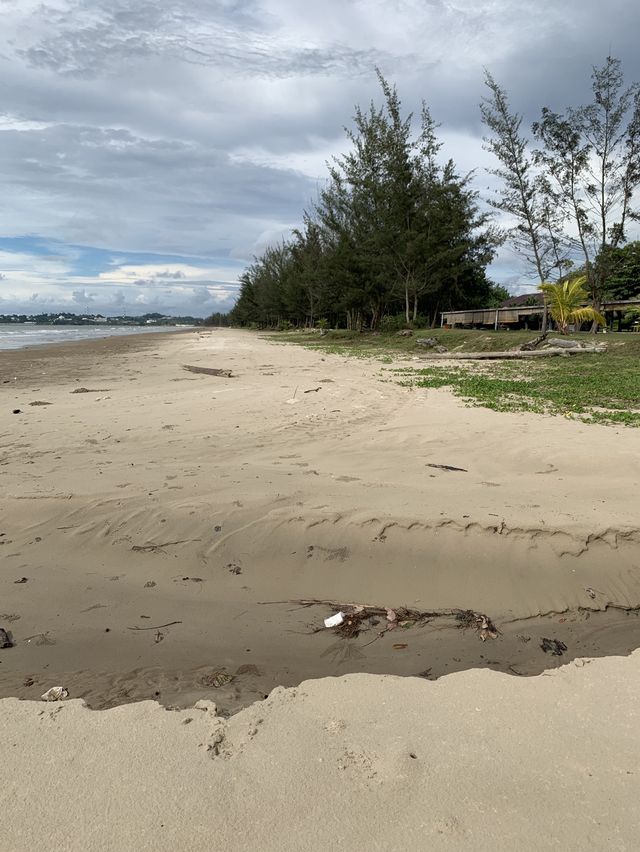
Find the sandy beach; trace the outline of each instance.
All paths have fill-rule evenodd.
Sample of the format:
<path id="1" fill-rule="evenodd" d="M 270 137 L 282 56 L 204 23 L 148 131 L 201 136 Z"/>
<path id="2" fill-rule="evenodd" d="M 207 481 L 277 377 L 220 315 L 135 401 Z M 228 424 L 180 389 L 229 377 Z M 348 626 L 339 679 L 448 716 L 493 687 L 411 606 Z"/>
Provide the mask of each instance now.
<path id="1" fill-rule="evenodd" d="M 554 808 L 556 848 L 633 848 L 630 826 L 637 821 L 637 733 L 638 657 L 582 662 L 586 658 L 628 654 L 640 645 L 640 534 L 635 496 L 640 488 L 640 433 L 532 414 L 503 414 L 465 406 L 446 391 L 400 388 L 384 364 L 269 342 L 250 332 L 214 329 L 77 343 L 0 353 L 1 510 L 0 623 L 15 645 L 0 651 L 0 712 L 12 818 L 9 849 L 34 849 L 43 824 L 26 826 L 21 777 L 47 817 L 86 787 L 87 772 L 99 776 L 71 830 L 48 824 L 47 837 L 70 849 L 256 848 L 279 849 L 354 848 L 353 837 L 367 831 L 369 848 L 538 848 L 535 835 Z M 433 612 L 426 623 L 386 632 L 384 619 L 350 640 L 322 627 L 334 606 L 291 603 L 312 600 Z M 450 613 L 467 610 L 489 616 L 499 633 L 486 641 Z M 92 713 L 75 700 L 53 708 L 29 702 L 57 683 L 100 713 Z M 314 807 L 305 824 L 282 828 L 272 814 L 284 796 L 293 812 Z M 115 813 L 141 789 L 145 793 L 131 806 L 131 827 L 105 825 L 104 796 Z M 55 768 L 71 752 L 76 768 L 59 786 Z M 515 814 L 506 834 L 494 830 L 507 804 Z M 561 813 L 578 795 L 587 820 Z M 567 646 L 560 656 L 541 650 L 544 637 Z M 176 807 L 194 833 L 181 841 Z M 191 709 L 199 700 L 214 702 L 219 714 Z M 229 371 L 231 376 L 192 372 L 184 366 Z M 338 806 L 345 796 L 353 796 L 349 815 Z M 122 772 L 134 753 L 140 770 Z M 218 814 L 206 826 L 203 810 Z"/>

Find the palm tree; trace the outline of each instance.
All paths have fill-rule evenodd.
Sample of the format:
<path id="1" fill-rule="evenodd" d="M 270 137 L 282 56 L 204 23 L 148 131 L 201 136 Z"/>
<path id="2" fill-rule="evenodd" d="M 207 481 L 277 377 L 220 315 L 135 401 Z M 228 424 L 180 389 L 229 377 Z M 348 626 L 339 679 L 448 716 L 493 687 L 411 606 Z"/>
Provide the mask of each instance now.
<path id="1" fill-rule="evenodd" d="M 559 330 L 562 334 L 568 334 L 568 324 L 591 321 L 603 326 L 607 323 L 604 316 L 592 307 L 584 306 L 584 302 L 589 298 L 584 286 L 586 282 L 586 276 L 580 276 L 572 279 L 557 283 L 543 283 L 538 286 L 543 294 L 551 316 L 558 326 Z"/>

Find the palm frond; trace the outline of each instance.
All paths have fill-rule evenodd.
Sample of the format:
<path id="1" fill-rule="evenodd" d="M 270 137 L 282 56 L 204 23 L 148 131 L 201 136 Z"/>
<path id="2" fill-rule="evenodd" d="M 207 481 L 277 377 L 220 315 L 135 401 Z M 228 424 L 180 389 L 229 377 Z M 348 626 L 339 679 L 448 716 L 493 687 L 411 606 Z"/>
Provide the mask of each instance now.
<path id="1" fill-rule="evenodd" d="M 592 307 L 584 307 L 580 308 L 576 308 L 570 312 L 569 319 L 572 322 L 578 322 L 597 321 L 599 325 L 606 326 L 606 320 L 603 315 Z"/>

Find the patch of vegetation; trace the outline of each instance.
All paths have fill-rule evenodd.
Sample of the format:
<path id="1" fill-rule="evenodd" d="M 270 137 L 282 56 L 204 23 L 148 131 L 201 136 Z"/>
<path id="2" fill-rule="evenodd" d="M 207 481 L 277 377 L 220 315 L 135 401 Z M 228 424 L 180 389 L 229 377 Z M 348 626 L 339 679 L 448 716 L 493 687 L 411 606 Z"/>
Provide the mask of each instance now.
<path id="1" fill-rule="evenodd" d="M 536 334 L 529 331 L 438 330 L 415 331 L 413 337 L 401 337 L 396 334 L 372 334 L 340 330 L 328 332 L 322 336 L 317 333 L 301 331 L 270 335 L 270 340 L 300 344 L 320 351 L 358 358 L 372 358 L 385 363 L 396 363 L 418 357 L 426 366 L 399 366 L 392 370 L 395 379 L 405 386 L 431 388 L 448 388 L 469 403 L 499 411 L 527 411 L 573 417 L 587 422 L 613 425 L 640 426 L 640 334 L 611 333 L 597 338 L 598 342 L 607 342 L 608 351 L 598 355 L 585 355 L 548 359 L 500 362 L 465 362 L 459 366 L 450 362 L 429 362 L 426 353 L 416 342 L 416 337 L 434 337 L 452 352 L 505 351 L 516 348 Z M 586 332 L 571 337 L 591 341 L 594 337 Z"/>
<path id="2" fill-rule="evenodd" d="M 528 411 L 566 416 L 593 423 L 640 427 L 640 373 L 637 356 L 606 354 L 595 356 L 583 356 L 542 361 L 510 362 L 488 365 L 447 368 L 430 367 L 423 369 L 397 371 L 402 385 L 415 387 L 438 388 L 447 387 L 470 404 L 501 411 Z"/>

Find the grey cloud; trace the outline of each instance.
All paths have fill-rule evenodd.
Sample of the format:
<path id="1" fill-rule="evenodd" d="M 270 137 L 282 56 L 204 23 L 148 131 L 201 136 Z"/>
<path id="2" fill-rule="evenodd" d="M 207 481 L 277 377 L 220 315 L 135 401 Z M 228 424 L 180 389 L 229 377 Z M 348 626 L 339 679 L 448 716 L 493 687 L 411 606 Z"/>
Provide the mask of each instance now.
<path id="1" fill-rule="evenodd" d="M 6 130 L 0 120 L 0 177 L 5 215 L 0 224 L 0 236 L 36 233 L 66 242 L 109 249 L 249 260 L 252 254 L 299 223 L 301 212 L 317 194 L 319 174 L 301 174 L 288 166 L 293 157 L 346 147 L 342 126 L 350 124 L 354 105 L 378 97 L 374 64 L 397 83 L 405 107 L 416 109 L 425 97 L 444 132 L 458 133 L 456 156 L 466 169 L 485 162 L 478 104 L 483 93 L 482 66 L 488 66 L 509 92 L 513 106 L 532 121 L 544 103 L 559 108 L 588 96 L 590 66 L 601 62 L 609 51 L 623 59 L 628 79 L 640 79 L 640 56 L 634 43 L 640 26 L 640 7 L 625 0 L 611 0 L 604 14 L 601 0 L 543 0 L 526 8 L 513 0 L 428 0 L 327 0 L 321 5 L 289 0 L 48 0 L 38 6 L 18 0 L 2 3 L 5 38 L 0 55 Z M 180 306 L 209 292 L 207 286 L 161 270 L 120 290 L 87 286 L 103 309 L 119 309 L 138 298 Z M 492 267 L 492 275 L 507 282 L 520 273 L 517 258 L 503 250 Z M 476 185 L 483 190 L 493 181 L 480 169 Z M 215 295 L 233 300 L 231 287 Z M 182 283 L 171 295 L 159 288 Z"/>
<path id="2" fill-rule="evenodd" d="M 230 163 L 224 153 L 181 141 L 140 138 L 128 131 L 60 125 L 37 132 L 3 131 L 0 152 L 0 178 L 5 188 L 5 203 L 17 202 L 24 191 L 56 198 L 57 209 L 34 209 L 31 228 L 42 233 L 64 214 L 64 239 L 71 242 L 167 253 L 185 253 L 185 237 L 188 233 L 189 253 L 208 255 L 214 247 L 227 252 L 233 250 L 233 223 L 257 221 L 262 217 L 275 217 L 293 225 L 301 208 L 308 203 L 314 191 L 314 182 L 300 175 L 264 166 Z M 20 180 L 16 182 L 16 163 L 20 163 Z"/>
<path id="3" fill-rule="evenodd" d="M 110 0 L 89 4 L 77 2 L 66 13 L 45 5 L 38 13 L 55 33 L 18 52 L 30 65 L 73 76 L 85 77 L 120 71 L 122 62 L 137 64 L 153 57 L 224 69 L 225 73 L 271 77 L 341 73 L 348 76 L 368 75 L 376 62 L 393 60 L 399 65 L 419 62 L 419 56 L 392 56 L 375 49 L 358 49 L 339 43 L 300 47 L 293 43 L 283 43 L 280 34 L 269 32 L 257 11 L 252 15 L 241 12 L 237 4 L 176 2 L 164 8 L 158 3 L 133 4 Z"/>
<path id="4" fill-rule="evenodd" d="M 153 274 L 153 279 L 170 279 L 177 280 L 186 278 L 185 272 L 179 270 L 174 272 L 168 271 L 157 272 Z"/>

